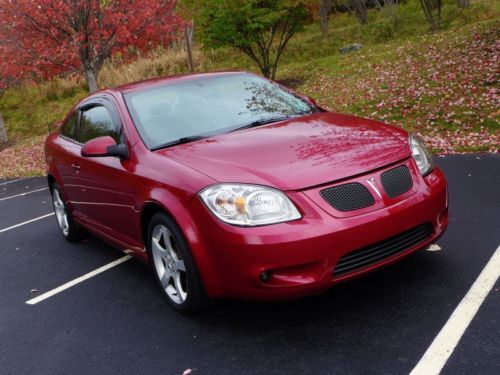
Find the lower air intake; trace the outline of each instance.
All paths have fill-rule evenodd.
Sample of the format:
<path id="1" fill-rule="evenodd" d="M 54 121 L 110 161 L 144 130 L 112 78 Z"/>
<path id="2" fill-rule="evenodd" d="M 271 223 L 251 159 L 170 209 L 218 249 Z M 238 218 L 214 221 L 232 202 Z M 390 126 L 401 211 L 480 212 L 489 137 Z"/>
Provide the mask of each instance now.
<path id="1" fill-rule="evenodd" d="M 382 261 L 386 259 L 401 253 L 417 245 L 430 237 L 433 233 L 433 227 L 431 223 L 426 223 L 379 242 L 361 249 L 350 252 L 341 257 L 336 266 L 333 272 L 333 277 L 359 270 Z"/>

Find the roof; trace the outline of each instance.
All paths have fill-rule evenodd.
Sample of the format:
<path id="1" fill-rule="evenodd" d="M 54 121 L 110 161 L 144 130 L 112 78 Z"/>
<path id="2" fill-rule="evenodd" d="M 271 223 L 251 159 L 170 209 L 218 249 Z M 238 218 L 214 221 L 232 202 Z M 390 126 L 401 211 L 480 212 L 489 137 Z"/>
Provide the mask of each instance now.
<path id="1" fill-rule="evenodd" d="M 193 74 L 187 74 L 177 75 L 159 78 L 151 79 L 141 81 L 122 85 L 111 88 L 111 90 L 120 92 L 124 94 L 129 92 L 138 91 L 144 89 L 163 85 L 171 82 L 188 81 L 203 78 L 235 74 L 248 73 L 244 71 L 222 71 L 220 72 L 199 73 Z"/>

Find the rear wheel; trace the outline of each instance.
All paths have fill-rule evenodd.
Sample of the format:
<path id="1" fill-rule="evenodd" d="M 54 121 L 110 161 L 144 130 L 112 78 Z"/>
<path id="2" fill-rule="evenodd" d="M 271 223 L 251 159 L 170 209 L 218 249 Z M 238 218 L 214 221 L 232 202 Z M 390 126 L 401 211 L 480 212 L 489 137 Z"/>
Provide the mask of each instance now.
<path id="1" fill-rule="evenodd" d="M 157 213 L 152 218 L 149 226 L 148 237 L 148 247 L 151 263 L 154 269 L 158 282 L 170 305 L 182 313 L 193 313 L 201 310 L 209 306 L 210 300 L 207 296 L 193 260 L 188 246 L 176 224 L 164 213 Z"/>
<path id="2" fill-rule="evenodd" d="M 56 219 L 62 234 L 65 239 L 70 242 L 75 242 L 83 238 L 84 234 L 83 229 L 79 225 L 75 223 L 72 216 L 67 209 L 66 205 L 63 199 L 61 191 L 57 184 L 53 184 L 51 188 L 52 200 Z"/>

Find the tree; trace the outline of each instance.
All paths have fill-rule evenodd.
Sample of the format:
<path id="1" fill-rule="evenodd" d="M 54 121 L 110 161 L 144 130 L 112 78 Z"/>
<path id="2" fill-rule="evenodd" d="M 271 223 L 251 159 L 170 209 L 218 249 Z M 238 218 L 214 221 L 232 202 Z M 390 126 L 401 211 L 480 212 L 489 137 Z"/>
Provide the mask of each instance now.
<path id="1" fill-rule="evenodd" d="M 7 133 L 1 111 L 0 113 L 0 145 L 8 142 L 8 138 Z M 9 81 L 7 79 L 4 75 L 4 70 L 0 70 L 0 99 L 1 99 L 9 85 Z M 0 53 L 0 59 L 4 57 Z"/>
<path id="2" fill-rule="evenodd" d="M 1 111 L 0 114 L 0 145 L 8 142 L 8 138 L 5 126 L 2 115 Z"/>
<path id="3" fill-rule="evenodd" d="M 367 0 L 350 0 L 347 4 L 348 7 L 350 11 L 354 13 L 359 22 L 359 23 L 363 25 L 368 24 L 368 17 Z"/>
<path id="4" fill-rule="evenodd" d="M 239 49 L 258 65 L 262 73 L 266 77 L 274 79 L 281 56 L 291 38 L 301 29 L 311 16 L 310 2 L 306 0 L 206 0 L 201 3 L 197 18 L 197 23 L 199 27 L 202 41 L 207 48 L 218 48 L 227 46 Z"/>
<path id="5" fill-rule="evenodd" d="M 419 0 L 423 11 L 428 22 L 432 32 L 434 32 L 441 27 L 441 12 L 442 0 Z"/>
<path id="6" fill-rule="evenodd" d="M 321 30 L 325 35 L 328 31 L 328 26 L 329 16 L 333 6 L 333 0 L 319 0 L 319 7 L 318 11 L 319 15 Z"/>
<path id="7" fill-rule="evenodd" d="M 0 43 L 0 100 L 1 100 L 7 89 L 12 86 L 19 83 L 20 79 L 22 78 L 21 74 L 21 70 L 11 64 L 7 64 L 8 54 L 7 56 L 8 48 L 4 45 Z M 0 145 L 9 141 L 5 124 L 3 118 L 1 111 L 0 113 Z"/>
<path id="8" fill-rule="evenodd" d="M 194 72 L 194 64 L 193 59 L 192 52 L 194 29 L 195 26 L 194 21 L 195 16 L 203 0 L 180 0 L 176 9 L 177 13 L 186 21 L 184 32 L 185 43 L 188 62 L 188 67 L 190 72 Z"/>
<path id="9" fill-rule="evenodd" d="M 9 48 L 10 63 L 25 70 L 30 70 L 47 78 L 63 72 L 77 73 L 85 78 L 90 92 L 98 90 L 97 78 L 104 62 L 115 53 L 121 53 L 124 58 L 132 58 L 135 52 L 148 50 L 160 45 L 167 45 L 175 36 L 178 27 L 182 24 L 182 20 L 173 14 L 177 0 L 151 0 L 146 2 L 134 0 L 0 0 L 0 43 Z"/>

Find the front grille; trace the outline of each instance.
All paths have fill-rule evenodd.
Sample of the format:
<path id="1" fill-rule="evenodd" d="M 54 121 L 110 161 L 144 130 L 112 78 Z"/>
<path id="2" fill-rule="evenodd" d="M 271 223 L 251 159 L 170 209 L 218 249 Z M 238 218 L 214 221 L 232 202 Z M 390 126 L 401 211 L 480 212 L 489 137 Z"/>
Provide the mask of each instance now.
<path id="1" fill-rule="evenodd" d="M 341 257 L 336 266 L 333 272 L 333 276 L 337 276 L 355 271 L 366 267 L 403 252 L 408 249 L 422 242 L 433 234 L 433 227 L 431 223 L 426 223 L 406 231 L 397 235 L 361 249 L 350 252 Z"/>
<path id="2" fill-rule="evenodd" d="M 413 184 L 412 178 L 409 170 L 406 165 L 402 165 L 387 171 L 381 174 L 381 182 L 383 186 L 385 191 L 390 198 L 394 198 L 403 194 L 410 190 L 412 188 Z"/>
<path id="3" fill-rule="evenodd" d="M 333 207 L 340 211 L 351 211 L 371 206 L 376 203 L 373 197 L 366 187 L 359 183 L 349 183 L 347 184 L 341 185 L 321 190 L 320 193 L 321 197 Z"/>

